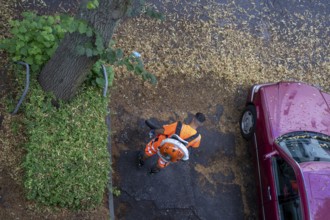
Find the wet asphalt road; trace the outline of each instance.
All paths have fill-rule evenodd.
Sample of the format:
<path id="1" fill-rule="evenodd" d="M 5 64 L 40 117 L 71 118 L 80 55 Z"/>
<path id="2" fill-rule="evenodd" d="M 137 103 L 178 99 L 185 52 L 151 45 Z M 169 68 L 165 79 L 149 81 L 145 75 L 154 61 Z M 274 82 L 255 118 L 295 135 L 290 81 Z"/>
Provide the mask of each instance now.
<path id="1" fill-rule="evenodd" d="M 181 162 L 170 165 L 159 173 L 151 175 L 148 172 L 151 166 L 156 162 L 157 155 L 146 162 L 143 168 L 137 168 L 136 163 L 136 159 L 137 151 L 122 151 L 119 159 L 116 163 L 117 171 L 120 176 L 120 185 L 121 195 L 115 199 L 116 218 L 121 219 L 206 219 L 244 219 L 244 210 L 242 199 L 241 189 L 239 185 L 232 183 L 235 178 L 235 174 L 231 172 L 225 174 L 221 173 L 214 174 L 213 178 L 216 179 L 219 184 L 214 185 L 209 183 L 201 185 L 199 180 L 201 174 L 194 169 L 197 164 L 208 167 L 211 161 L 220 160 L 224 157 L 235 158 L 235 138 L 233 134 L 223 134 L 209 127 L 207 129 L 202 127 L 199 131 L 203 137 L 200 149 L 192 149 L 190 162 Z M 130 133 L 138 134 L 125 141 L 127 145 L 133 145 L 142 140 L 148 141 L 145 135 L 149 129 L 143 124 L 143 118 L 139 124 L 139 131 Z M 207 119 L 217 124 L 222 114 L 222 106 L 218 105 L 218 109 L 215 115 L 209 115 Z M 246 172 L 254 173 L 251 169 Z"/>

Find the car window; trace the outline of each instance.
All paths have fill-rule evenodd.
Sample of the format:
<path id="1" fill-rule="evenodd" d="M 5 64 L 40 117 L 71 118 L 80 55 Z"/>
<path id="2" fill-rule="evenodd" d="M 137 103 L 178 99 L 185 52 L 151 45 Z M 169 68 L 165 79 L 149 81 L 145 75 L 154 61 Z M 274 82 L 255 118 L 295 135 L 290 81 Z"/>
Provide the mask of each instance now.
<path id="1" fill-rule="evenodd" d="M 330 137 L 322 134 L 310 132 L 294 132 L 283 136 L 277 139 L 276 143 L 290 156 L 295 159 L 298 163 L 314 161 L 325 161 L 330 162 Z"/>
<path id="2" fill-rule="evenodd" d="M 302 219 L 302 213 L 301 202 L 299 194 L 299 190 L 295 174 L 293 168 L 283 159 L 279 157 L 273 159 L 273 164 L 275 177 L 276 187 L 277 201 L 279 209 L 279 214 L 282 220 L 287 219 L 298 220 Z"/>

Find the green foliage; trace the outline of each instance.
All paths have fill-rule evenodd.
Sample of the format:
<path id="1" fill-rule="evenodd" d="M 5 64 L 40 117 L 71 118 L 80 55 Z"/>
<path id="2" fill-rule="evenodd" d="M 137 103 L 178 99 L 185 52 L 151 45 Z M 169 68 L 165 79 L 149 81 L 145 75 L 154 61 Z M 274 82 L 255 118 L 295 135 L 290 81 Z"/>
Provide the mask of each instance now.
<path id="1" fill-rule="evenodd" d="M 102 54 L 101 59 L 105 60 L 108 63 L 112 65 L 125 66 L 126 66 L 127 70 L 130 71 L 134 72 L 136 75 L 140 75 L 144 80 L 147 80 L 154 84 L 158 83 L 156 78 L 152 73 L 148 72 L 145 68 L 142 60 L 141 57 L 138 57 L 133 54 L 132 54 L 128 56 L 124 56 L 124 54 L 122 50 L 121 49 L 117 49 L 109 48 Z"/>
<path id="2" fill-rule="evenodd" d="M 121 195 L 121 191 L 117 188 L 115 187 L 111 189 L 113 195 L 117 197 Z"/>
<path id="3" fill-rule="evenodd" d="M 99 1 L 97 0 L 92 0 L 93 1 L 89 1 L 87 4 L 87 9 L 91 9 L 90 10 L 92 9 L 96 9 L 99 5 Z"/>
<path id="4" fill-rule="evenodd" d="M 56 49 L 60 40 L 63 38 L 67 30 L 61 25 L 61 18 L 58 16 L 37 16 L 36 14 L 29 12 L 23 12 L 23 21 L 14 20 L 10 21 L 12 38 L 8 39 L 4 39 L 0 41 L 0 49 L 4 49 L 9 53 L 12 60 L 15 61 L 24 61 L 30 64 L 32 72 L 36 72 L 39 71 L 43 64 L 48 61 Z"/>
<path id="5" fill-rule="evenodd" d="M 107 130 L 104 120 L 106 114 L 107 100 L 102 97 L 100 92 L 90 87 L 86 88 L 70 103 L 60 103 L 59 109 L 52 105 L 52 97 L 45 94 L 35 81 L 33 84 L 25 107 L 26 123 L 26 131 L 28 138 L 28 142 L 26 146 L 27 153 L 24 164 L 26 175 L 24 183 L 28 198 L 36 201 L 44 205 L 64 207 L 74 209 L 86 209 L 94 207 L 101 203 L 106 188 L 110 166 L 109 161 L 109 155 L 106 148 L 107 138 Z"/>
<path id="6" fill-rule="evenodd" d="M 93 67 L 90 74 L 88 75 L 87 84 L 94 86 L 96 86 L 100 88 L 104 88 L 105 84 L 104 73 L 103 74 L 102 64 L 104 65 L 107 73 L 108 79 L 108 86 L 111 87 L 113 83 L 114 77 L 114 71 L 112 67 L 107 65 L 106 64 L 104 61 L 100 60 L 96 62 Z"/>
<path id="7" fill-rule="evenodd" d="M 95 38 L 95 39 L 94 43 L 89 42 L 83 45 L 78 46 L 76 50 L 78 55 L 85 55 L 88 57 L 97 56 L 101 56 L 105 51 L 104 42 L 102 36 L 99 34 L 94 32 L 91 28 L 87 26 L 86 31 L 87 32 L 82 32 L 86 29 L 81 28 L 81 30 L 80 31 L 78 26 L 77 32 L 78 30 L 80 34 L 85 34 L 88 36 L 91 31 L 91 36 L 94 36 Z"/>

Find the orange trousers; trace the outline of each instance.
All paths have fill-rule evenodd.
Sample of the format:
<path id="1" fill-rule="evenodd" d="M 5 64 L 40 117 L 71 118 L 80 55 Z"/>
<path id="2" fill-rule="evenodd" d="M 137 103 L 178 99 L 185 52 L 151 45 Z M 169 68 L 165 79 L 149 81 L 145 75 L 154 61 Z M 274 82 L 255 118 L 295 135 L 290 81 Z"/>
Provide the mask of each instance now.
<path id="1" fill-rule="evenodd" d="M 161 143 L 166 137 L 163 135 L 159 135 L 159 136 L 153 139 L 146 145 L 145 150 L 145 154 L 150 157 L 156 154 L 157 154 L 158 148 L 159 148 Z M 166 161 L 160 157 L 159 156 L 157 163 L 159 168 L 164 168 L 170 164 L 168 163 L 170 162 Z"/>

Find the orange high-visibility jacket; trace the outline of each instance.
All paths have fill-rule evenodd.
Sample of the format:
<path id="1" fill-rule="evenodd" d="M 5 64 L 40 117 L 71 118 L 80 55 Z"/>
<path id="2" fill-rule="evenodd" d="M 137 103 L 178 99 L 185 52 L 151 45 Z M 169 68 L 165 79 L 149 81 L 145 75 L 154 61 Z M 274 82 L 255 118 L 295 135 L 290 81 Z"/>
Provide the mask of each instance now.
<path id="1" fill-rule="evenodd" d="M 190 126 L 182 123 L 182 127 L 180 132 L 179 130 L 179 134 L 180 138 L 184 139 L 184 140 L 195 135 L 198 132 Z M 176 133 L 176 129 L 179 122 L 177 122 L 167 125 L 163 125 L 165 138 L 170 136 Z M 195 148 L 199 147 L 201 139 L 201 135 L 200 134 L 194 139 L 189 141 L 187 146 L 186 146 L 187 148 L 191 147 Z M 163 136 L 162 134 L 161 136 Z"/>

